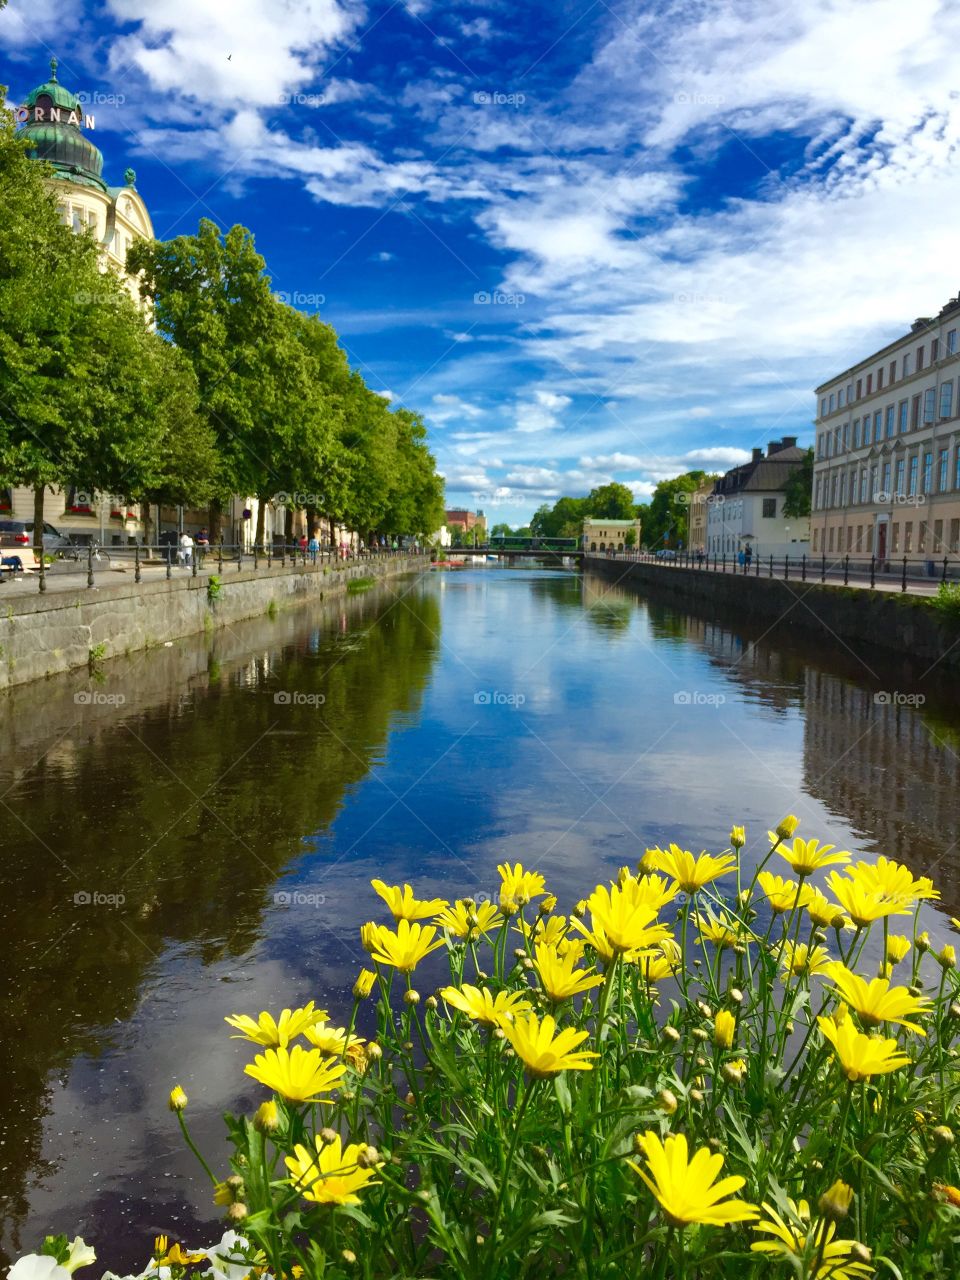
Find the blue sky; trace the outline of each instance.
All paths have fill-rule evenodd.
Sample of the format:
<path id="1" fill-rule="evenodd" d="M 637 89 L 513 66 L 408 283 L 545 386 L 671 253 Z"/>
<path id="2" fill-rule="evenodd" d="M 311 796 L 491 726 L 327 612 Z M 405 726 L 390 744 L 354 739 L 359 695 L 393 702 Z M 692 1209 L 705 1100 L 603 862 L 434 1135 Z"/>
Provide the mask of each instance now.
<path id="1" fill-rule="evenodd" d="M 960 283 L 955 272 L 960 83 L 955 76 L 960 7 L 931 0 L 682 0 L 542 2 L 287 0 L 12 0 L 0 17 L 3 74 L 15 102 L 44 77 L 51 52 L 61 58 L 60 80 L 89 97 L 109 181 L 131 164 L 160 238 L 194 230 L 200 216 L 251 227 L 279 292 L 331 322 L 372 388 L 424 414 L 452 504 L 483 508 L 492 519 L 518 523 L 543 502 L 617 478 L 645 497 L 658 479 L 698 465 L 723 470 L 783 433 L 811 439 L 812 387 L 938 309 Z"/>

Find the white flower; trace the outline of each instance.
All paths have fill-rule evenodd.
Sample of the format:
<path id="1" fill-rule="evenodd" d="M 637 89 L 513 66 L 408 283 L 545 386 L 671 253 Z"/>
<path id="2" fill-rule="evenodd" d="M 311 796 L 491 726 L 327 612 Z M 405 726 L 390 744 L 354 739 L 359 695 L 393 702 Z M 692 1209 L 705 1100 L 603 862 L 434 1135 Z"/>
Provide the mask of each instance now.
<path id="1" fill-rule="evenodd" d="M 67 1258 L 62 1265 L 71 1274 L 81 1267 L 92 1264 L 96 1259 L 95 1250 L 90 1246 L 86 1245 L 82 1238 L 77 1236 L 70 1245 Z"/>
<path id="2" fill-rule="evenodd" d="M 212 1264 L 213 1270 L 209 1274 L 229 1280 L 246 1280 L 252 1269 L 251 1263 L 242 1259 L 242 1251 L 249 1248 L 248 1239 L 231 1229 L 225 1232 L 220 1242 L 205 1251 Z M 265 1276 L 260 1280 L 266 1280 Z"/>
<path id="3" fill-rule="evenodd" d="M 54 1257 L 48 1255 L 28 1254 L 17 1260 L 9 1270 L 8 1275 L 8 1280 L 70 1280 L 70 1272 L 58 1263 Z"/>

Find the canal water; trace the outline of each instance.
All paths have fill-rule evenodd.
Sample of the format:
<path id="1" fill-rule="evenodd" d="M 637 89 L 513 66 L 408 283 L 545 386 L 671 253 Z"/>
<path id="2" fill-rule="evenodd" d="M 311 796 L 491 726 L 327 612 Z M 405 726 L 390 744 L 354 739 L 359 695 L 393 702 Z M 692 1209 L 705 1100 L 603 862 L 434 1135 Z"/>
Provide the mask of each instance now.
<path id="1" fill-rule="evenodd" d="M 0 1246 L 8 1259 L 37 1246 L 45 1231 L 81 1232 L 113 1269 L 142 1265 L 158 1231 L 203 1243 L 217 1231 L 208 1188 L 183 1147 L 165 1098 L 176 1081 L 187 1090 L 195 1135 L 226 1168 L 221 1111 L 259 1101 L 260 1090 L 241 1073 L 250 1048 L 230 1039 L 223 1016 L 315 1000 L 342 1019 L 359 966 L 358 926 L 381 909 L 367 882 L 374 876 L 446 897 L 495 893 L 497 863 L 510 858 L 538 868 L 566 905 L 655 845 L 672 839 L 695 851 L 725 847 L 731 822 L 746 824 L 748 861 L 765 849 L 765 832 L 787 811 L 799 814 L 803 832 L 865 854 L 887 853 L 936 878 L 944 901 L 926 917 L 935 933 L 960 909 L 960 707 L 935 670 L 879 662 L 838 642 L 831 650 L 733 621 L 689 614 L 573 573 L 492 567 L 404 578 L 348 600 L 282 614 L 109 663 L 96 676 L 70 675 L 13 690 L 0 701 L 0 969 L 4 1058 L 0 1079 Z"/>

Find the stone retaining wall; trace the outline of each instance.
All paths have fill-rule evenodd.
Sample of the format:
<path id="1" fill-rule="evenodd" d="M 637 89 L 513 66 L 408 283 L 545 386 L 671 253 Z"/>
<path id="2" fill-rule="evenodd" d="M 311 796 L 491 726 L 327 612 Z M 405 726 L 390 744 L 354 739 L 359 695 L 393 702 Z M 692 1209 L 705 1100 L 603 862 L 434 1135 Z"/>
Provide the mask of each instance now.
<path id="1" fill-rule="evenodd" d="M 380 579 L 429 567 L 423 557 L 398 557 L 342 567 L 290 568 L 256 572 L 248 568 L 240 572 L 225 563 L 218 594 L 211 599 L 208 574 L 135 583 L 131 572 L 122 581 L 64 591 L 0 597 L 0 689 L 88 665 L 94 652 L 101 661 L 266 613 L 271 607 L 281 608 L 345 592 L 350 582 L 360 578 Z"/>
<path id="2" fill-rule="evenodd" d="M 833 648 L 867 646 L 914 659 L 945 670 L 960 670 L 960 627 L 932 608 L 928 597 L 806 582 L 731 573 L 727 574 L 586 556 L 583 569 L 611 581 L 633 584 L 659 599 L 674 598 L 678 604 L 705 607 L 727 619 L 739 617 L 769 624 L 770 630 L 807 636 Z"/>

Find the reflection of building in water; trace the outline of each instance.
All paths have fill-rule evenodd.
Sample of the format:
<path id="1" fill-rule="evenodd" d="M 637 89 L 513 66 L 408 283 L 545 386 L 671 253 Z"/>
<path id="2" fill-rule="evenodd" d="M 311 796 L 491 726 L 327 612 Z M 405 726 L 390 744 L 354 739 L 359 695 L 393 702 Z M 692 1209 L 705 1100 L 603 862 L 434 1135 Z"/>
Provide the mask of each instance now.
<path id="1" fill-rule="evenodd" d="M 957 883 L 960 855 L 955 836 L 960 827 L 960 758 L 913 706 L 877 703 L 878 695 L 827 673 L 807 668 L 805 680 L 806 698 L 803 787 L 831 810 L 847 820 L 874 845 L 875 851 L 907 863 L 915 875 L 931 875 L 943 895 L 943 905 L 955 913 L 960 905 L 960 887 Z"/>

